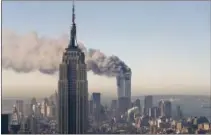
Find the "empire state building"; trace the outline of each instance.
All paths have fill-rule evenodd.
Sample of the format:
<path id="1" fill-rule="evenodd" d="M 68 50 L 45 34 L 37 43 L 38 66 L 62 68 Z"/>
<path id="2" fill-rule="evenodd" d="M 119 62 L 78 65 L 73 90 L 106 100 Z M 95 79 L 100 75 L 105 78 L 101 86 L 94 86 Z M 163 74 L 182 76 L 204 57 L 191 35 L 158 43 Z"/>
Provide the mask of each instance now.
<path id="1" fill-rule="evenodd" d="M 71 34 L 70 41 L 68 46 L 63 53 L 62 62 L 59 67 L 59 71 L 58 92 L 58 133 L 61 134 L 81 134 L 86 133 L 88 124 L 88 88 L 87 73 L 85 61 L 85 56 L 78 46 L 76 40 L 76 26 L 75 21 L 74 4 L 73 2 L 72 15 L 72 21 Z"/>

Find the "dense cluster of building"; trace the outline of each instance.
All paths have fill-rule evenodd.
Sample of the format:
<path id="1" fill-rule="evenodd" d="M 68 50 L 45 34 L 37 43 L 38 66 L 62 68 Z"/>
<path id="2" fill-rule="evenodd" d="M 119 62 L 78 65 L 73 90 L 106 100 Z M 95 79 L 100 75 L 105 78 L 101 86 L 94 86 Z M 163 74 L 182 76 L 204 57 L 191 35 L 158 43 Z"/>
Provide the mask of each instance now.
<path id="1" fill-rule="evenodd" d="M 177 107 L 177 115 L 174 119 L 172 116 L 172 106 L 170 101 L 164 100 L 159 101 L 157 106 L 154 106 L 152 96 L 146 96 L 144 102 L 144 107 L 141 106 L 140 98 L 131 103 L 131 77 L 132 73 L 130 68 L 121 68 L 120 73 L 116 76 L 117 84 L 117 99 L 111 101 L 111 106 L 103 106 L 101 102 L 101 93 L 92 93 L 90 100 L 88 100 L 88 88 L 87 73 L 85 61 L 85 54 L 79 48 L 76 41 L 76 29 L 74 8 L 73 4 L 73 9 L 71 35 L 69 44 L 63 54 L 62 61 L 59 68 L 58 94 L 57 92 L 52 96 L 48 98 L 44 98 L 42 102 L 38 103 L 35 98 L 32 98 L 31 102 L 26 104 L 21 100 L 17 100 L 13 108 L 13 112 L 10 114 L 2 114 L 2 134 L 12 133 L 15 134 L 19 133 L 44 134 L 51 134 L 55 133 L 66 134 L 101 133 L 163 133 L 209 133 L 211 129 L 211 125 L 205 117 L 184 118 L 180 106 Z"/>
<path id="2" fill-rule="evenodd" d="M 145 133 L 158 134 L 180 134 L 207 133 L 211 133 L 211 124 L 206 117 L 184 117 L 180 106 L 176 106 L 176 115 L 172 115 L 172 108 L 171 101 L 167 100 L 161 100 L 157 102 L 157 106 L 155 106 L 152 96 L 145 96 L 144 104 L 142 108 L 140 99 L 137 99 L 129 104 L 129 109 L 123 112 L 118 100 L 112 100 L 110 106 L 102 105 L 101 100 L 101 93 L 92 93 L 91 97 L 88 104 L 88 123 L 86 133 L 123 133 L 127 134 L 131 133 L 135 134 L 136 133 L 147 134 Z M 10 133 L 14 134 L 19 133 L 46 134 L 59 133 L 58 128 L 58 118 L 59 105 L 55 102 L 58 102 L 58 94 L 56 93 L 49 98 L 44 98 L 39 104 L 34 97 L 28 105 L 28 103 L 24 104 L 23 100 L 17 100 L 15 105 L 13 107 L 13 112 L 10 114 L 2 114 L 2 121 L 4 126 L 6 126 L 2 128 L 2 133 Z"/>
<path id="3" fill-rule="evenodd" d="M 131 103 L 128 110 L 122 112 L 121 107 L 118 100 L 112 100 L 109 107 L 102 106 L 101 103 L 100 93 L 93 93 L 91 98 L 89 102 L 89 113 L 92 130 L 89 130 L 89 133 L 124 133 L 126 134 L 131 133 L 135 134 L 137 133 L 144 134 L 148 133 L 155 134 L 180 134 L 207 133 L 211 133 L 211 124 L 206 117 L 184 117 L 181 109 L 179 105 L 176 108 L 176 115 L 172 113 L 172 106 L 171 101 L 167 100 L 162 100 L 158 101 L 157 106 L 154 106 L 153 101 L 153 96 L 145 96 L 144 102 L 144 106 L 142 108 L 140 99 L 136 99 L 135 101 Z"/>
<path id="4" fill-rule="evenodd" d="M 7 133 L 17 134 L 18 133 L 30 133 L 34 134 L 45 133 L 56 133 L 56 118 L 57 110 L 55 102 L 55 99 L 54 101 L 50 99 L 46 98 L 41 102 L 43 103 L 38 103 L 35 98 L 33 98 L 30 103 L 25 103 L 25 105 L 23 100 L 17 100 L 15 106 L 14 104 L 12 113 L 8 114 L 2 114 L 4 119 L 3 122 L 7 124 L 5 124 L 4 132 Z"/>

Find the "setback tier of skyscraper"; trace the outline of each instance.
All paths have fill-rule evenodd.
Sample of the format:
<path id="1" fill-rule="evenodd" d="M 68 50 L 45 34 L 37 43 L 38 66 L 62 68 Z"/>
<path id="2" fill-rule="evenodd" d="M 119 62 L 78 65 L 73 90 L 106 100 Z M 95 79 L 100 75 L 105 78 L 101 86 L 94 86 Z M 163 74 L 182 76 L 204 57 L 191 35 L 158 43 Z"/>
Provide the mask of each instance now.
<path id="1" fill-rule="evenodd" d="M 60 65 L 59 70 L 58 93 L 58 133 L 63 134 L 81 134 L 86 133 L 88 122 L 88 89 L 87 74 L 85 60 L 85 56 L 83 52 L 81 51 L 77 45 L 76 38 L 76 26 L 75 22 L 74 5 L 73 6 L 72 23 L 71 33 L 71 37 L 70 42 L 68 46 L 63 54 L 62 62 Z"/>

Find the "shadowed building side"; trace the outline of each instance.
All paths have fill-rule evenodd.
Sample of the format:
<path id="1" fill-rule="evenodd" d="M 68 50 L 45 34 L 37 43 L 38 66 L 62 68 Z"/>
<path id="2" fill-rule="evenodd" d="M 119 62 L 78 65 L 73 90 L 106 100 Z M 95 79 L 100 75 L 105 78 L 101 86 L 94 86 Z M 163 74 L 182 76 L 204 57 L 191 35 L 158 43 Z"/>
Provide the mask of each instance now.
<path id="1" fill-rule="evenodd" d="M 9 134 L 9 120 L 10 114 L 1 114 L 1 134 Z"/>

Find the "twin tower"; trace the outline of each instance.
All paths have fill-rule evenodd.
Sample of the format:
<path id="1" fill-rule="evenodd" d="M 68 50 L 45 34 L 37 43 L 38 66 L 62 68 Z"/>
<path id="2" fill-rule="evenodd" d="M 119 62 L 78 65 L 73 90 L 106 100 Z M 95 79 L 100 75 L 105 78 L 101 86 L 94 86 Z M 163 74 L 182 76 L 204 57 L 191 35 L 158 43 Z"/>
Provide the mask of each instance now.
<path id="1" fill-rule="evenodd" d="M 117 88 L 118 104 L 118 109 L 119 113 L 124 113 L 129 109 L 131 108 L 131 76 L 132 74 L 130 69 L 129 68 L 127 69 L 123 69 L 119 72 L 121 73 L 116 77 L 117 83 Z"/>

